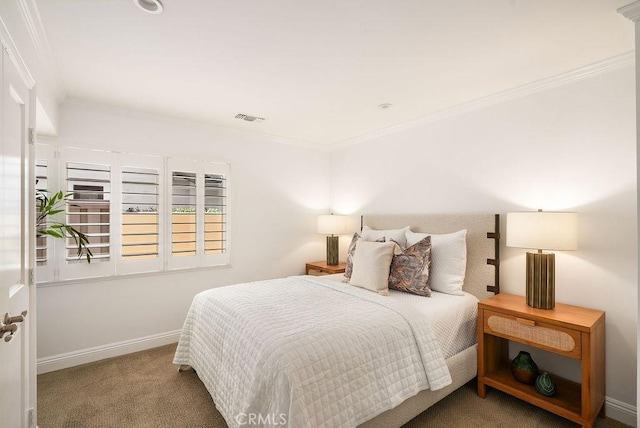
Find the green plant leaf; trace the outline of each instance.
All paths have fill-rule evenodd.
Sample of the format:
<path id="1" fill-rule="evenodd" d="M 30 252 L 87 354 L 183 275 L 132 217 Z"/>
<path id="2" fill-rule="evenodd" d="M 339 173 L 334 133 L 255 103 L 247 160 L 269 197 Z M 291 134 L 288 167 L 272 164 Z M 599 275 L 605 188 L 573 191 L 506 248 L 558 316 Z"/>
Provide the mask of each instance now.
<path id="1" fill-rule="evenodd" d="M 90 244 L 87 236 L 73 227 L 60 222 L 53 221 L 49 221 L 49 217 L 65 211 L 63 205 L 73 196 L 73 192 L 64 193 L 63 191 L 59 191 L 48 197 L 46 193 L 40 190 L 36 190 L 36 197 L 38 212 L 36 218 L 36 236 L 50 236 L 59 239 L 69 238 L 73 239 L 77 248 L 77 254 L 79 258 L 84 255 L 90 264 L 93 254 L 88 246 Z"/>
<path id="2" fill-rule="evenodd" d="M 65 237 L 64 236 L 63 234 L 53 230 L 48 229 L 50 230 L 45 230 L 38 232 L 42 235 L 48 235 L 57 238 L 61 239 Z"/>

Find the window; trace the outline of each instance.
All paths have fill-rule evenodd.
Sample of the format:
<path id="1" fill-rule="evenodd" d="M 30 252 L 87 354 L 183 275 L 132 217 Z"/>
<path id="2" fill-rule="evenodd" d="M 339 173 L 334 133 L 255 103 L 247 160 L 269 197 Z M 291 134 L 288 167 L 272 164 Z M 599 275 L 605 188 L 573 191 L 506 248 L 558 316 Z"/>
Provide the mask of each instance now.
<path id="1" fill-rule="evenodd" d="M 84 256 L 78 257 L 77 248 L 73 239 L 59 240 L 44 238 L 38 240 L 38 278 L 40 282 L 146 272 L 155 272 L 170 269 L 228 264 L 227 197 L 228 165 L 215 163 L 106 152 L 64 147 L 56 150 L 44 145 L 38 145 L 37 187 L 54 191 L 60 189 L 70 194 L 65 211 L 58 220 L 63 221 L 87 235 L 93 255 L 90 265 Z M 46 268 L 52 271 L 45 274 Z"/>

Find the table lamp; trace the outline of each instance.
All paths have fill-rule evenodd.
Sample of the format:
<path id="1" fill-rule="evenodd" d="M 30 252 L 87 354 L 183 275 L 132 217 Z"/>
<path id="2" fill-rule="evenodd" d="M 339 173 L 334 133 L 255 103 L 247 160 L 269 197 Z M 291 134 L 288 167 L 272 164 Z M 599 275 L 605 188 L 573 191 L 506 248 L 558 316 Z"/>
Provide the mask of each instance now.
<path id="1" fill-rule="evenodd" d="M 535 308 L 550 309 L 555 308 L 555 253 L 544 253 L 543 250 L 577 250 L 577 214 L 570 212 L 544 212 L 540 210 L 536 212 L 523 212 L 507 213 L 506 245 L 510 247 L 537 249 L 537 252 L 526 252 L 526 300 L 528 305 Z"/>
<path id="2" fill-rule="evenodd" d="M 343 216 L 330 214 L 331 215 L 322 215 L 318 216 L 317 229 L 318 233 L 321 234 L 328 235 L 326 239 L 327 255 L 326 254 L 327 265 L 336 266 L 339 262 L 339 236 L 336 235 L 347 233 L 347 216 Z"/>

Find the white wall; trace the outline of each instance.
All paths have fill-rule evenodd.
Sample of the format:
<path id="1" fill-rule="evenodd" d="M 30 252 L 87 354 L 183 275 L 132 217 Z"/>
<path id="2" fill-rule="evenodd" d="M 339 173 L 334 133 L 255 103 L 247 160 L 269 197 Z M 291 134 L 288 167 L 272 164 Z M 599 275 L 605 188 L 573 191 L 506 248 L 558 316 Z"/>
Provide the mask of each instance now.
<path id="1" fill-rule="evenodd" d="M 304 262 L 324 258 L 324 242 L 322 236 L 316 234 L 316 214 L 327 212 L 329 198 L 328 153 L 293 145 L 274 143 L 274 139 L 253 133 L 78 103 L 67 103 L 60 108 L 60 138 L 40 142 L 100 149 L 229 162 L 231 166 L 230 189 L 231 267 L 107 280 L 92 280 L 38 288 L 38 355 L 40 360 L 106 345 L 164 333 L 180 329 L 192 298 L 198 292 L 215 286 L 304 273 Z"/>
<path id="2" fill-rule="evenodd" d="M 431 123 L 427 123 L 332 152 L 332 207 L 343 213 L 418 213 L 477 212 L 504 213 L 516 210 L 576 210 L 579 214 L 579 251 L 559 252 L 556 257 L 556 301 L 606 310 L 606 393 L 608 397 L 636 407 L 636 382 L 637 264 L 635 98 L 633 66 L 612 72 Z M 524 295 L 525 250 L 506 248 L 502 241 L 501 288 L 503 292 Z M 576 369 L 571 362 L 553 360 L 545 368 L 574 377 Z"/>

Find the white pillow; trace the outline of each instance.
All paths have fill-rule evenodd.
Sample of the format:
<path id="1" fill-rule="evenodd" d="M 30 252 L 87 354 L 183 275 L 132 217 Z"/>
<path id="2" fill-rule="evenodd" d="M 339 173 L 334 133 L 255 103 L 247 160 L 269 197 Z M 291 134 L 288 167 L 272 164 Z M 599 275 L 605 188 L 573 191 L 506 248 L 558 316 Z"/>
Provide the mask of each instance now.
<path id="1" fill-rule="evenodd" d="M 463 295 L 462 288 L 464 281 L 466 269 L 466 236 L 467 230 L 465 229 L 453 233 L 445 234 L 415 233 L 409 230 L 406 233 L 407 246 L 411 246 L 423 239 L 427 236 L 431 236 L 431 252 L 430 281 L 429 286 L 432 290 L 448 294 L 457 295 Z"/>
<path id="2" fill-rule="evenodd" d="M 393 242 L 377 242 L 359 241 L 353 259 L 353 269 L 349 283 L 352 285 L 364 288 L 384 294 L 388 294 L 388 286 L 390 266 L 392 261 L 394 249 L 397 245 Z"/>
<path id="3" fill-rule="evenodd" d="M 409 226 L 401 229 L 387 230 L 376 230 L 371 228 L 367 226 L 363 226 L 361 234 L 362 238 L 366 241 L 376 241 L 382 238 L 387 242 L 392 240 L 396 242 L 403 248 L 408 247 L 406 240 L 406 233 L 410 231 Z"/>

